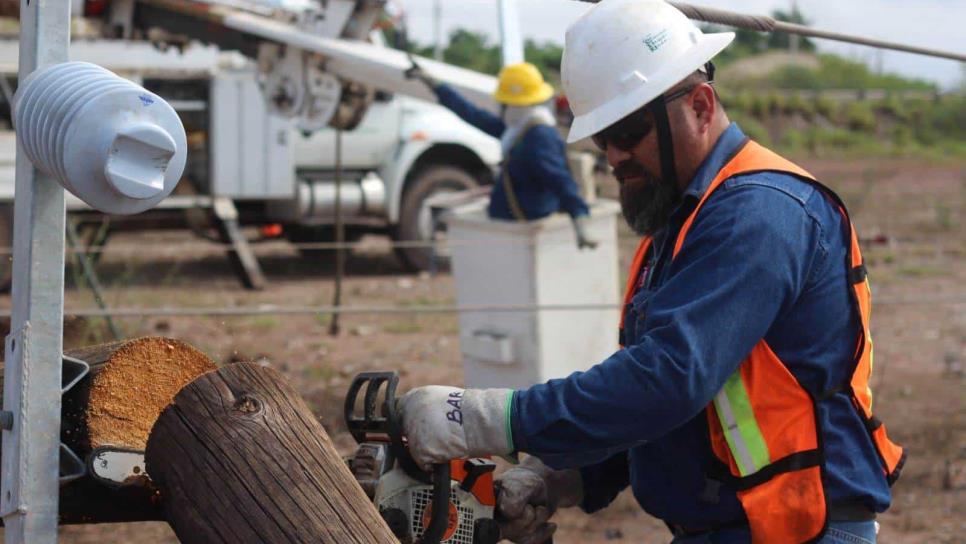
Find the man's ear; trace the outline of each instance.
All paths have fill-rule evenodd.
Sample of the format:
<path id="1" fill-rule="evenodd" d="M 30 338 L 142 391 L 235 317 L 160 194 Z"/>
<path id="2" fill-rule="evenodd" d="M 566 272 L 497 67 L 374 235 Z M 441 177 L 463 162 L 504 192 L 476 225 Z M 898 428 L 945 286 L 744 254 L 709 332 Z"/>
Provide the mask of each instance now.
<path id="1" fill-rule="evenodd" d="M 710 127 L 715 114 L 719 106 L 716 99 L 713 87 L 709 84 L 701 84 L 696 87 L 692 95 L 691 108 L 696 117 L 698 129 L 702 133 L 707 131 Z"/>

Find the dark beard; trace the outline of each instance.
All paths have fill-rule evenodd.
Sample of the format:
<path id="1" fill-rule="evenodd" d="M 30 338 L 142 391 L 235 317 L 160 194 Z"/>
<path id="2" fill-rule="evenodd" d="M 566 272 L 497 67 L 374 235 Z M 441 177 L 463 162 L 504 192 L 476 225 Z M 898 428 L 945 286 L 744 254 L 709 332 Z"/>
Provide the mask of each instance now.
<path id="1" fill-rule="evenodd" d="M 651 175 L 641 165 L 629 160 L 618 165 L 613 173 L 620 183 L 620 200 L 623 217 L 633 231 L 643 236 L 650 236 L 667 225 L 671 213 L 681 201 L 683 191 L 676 185 Z M 638 176 L 644 177 L 643 183 L 637 182 L 632 185 L 622 180 Z"/>

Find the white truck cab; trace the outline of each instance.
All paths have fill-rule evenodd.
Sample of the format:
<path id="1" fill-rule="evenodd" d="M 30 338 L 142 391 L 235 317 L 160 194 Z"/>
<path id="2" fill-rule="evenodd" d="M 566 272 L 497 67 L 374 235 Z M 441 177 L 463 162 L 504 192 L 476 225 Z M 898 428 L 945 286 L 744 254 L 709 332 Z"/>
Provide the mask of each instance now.
<path id="1" fill-rule="evenodd" d="M 287 236 L 295 242 L 328 241 L 335 221 L 336 171 L 341 170 L 341 215 L 351 234 L 382 231 L 402 241 L 430 240 L 433 235 L 425 200 L 436 194 L 491 183 L 501 157 L 499 141 L 467 124 L 441 105 L 401 95 L 378 91 L 358 126 L 341 132 L 341 157 L 336 154 L 336 129 L 327 128 L 304 134 L 294 121 L 272 113 L 259 86 L 255 63 L 234 53 L 221 52 L 210 46 L 191 45 L 181 52 L 160 50 L 147 42 L 93 39 L 73 42 L 72 60 L 90 60 L 137 82 L 168 100 L 180 114 L 189 135 L 189 162 L 180 189 L 158 208 L 164 210 L 209 207 L 215 199 L 232 201 L 242 224 L 281 223 Z M 8 246 L 13 201 L 15 140 L 9 119 L 10 105 L 0 96 L 0 185 L 0 235 L 0 245 Z M 13 89 L 16 83 L 17 40 L 0 38 L 0 73 Z M 412 269 L 427 269 L 430 265 L 431 248 L 407 246 L 397 252 Z M 81 201 L 70 198 L 68 208 L 76 214 L 94 214 Z"/>

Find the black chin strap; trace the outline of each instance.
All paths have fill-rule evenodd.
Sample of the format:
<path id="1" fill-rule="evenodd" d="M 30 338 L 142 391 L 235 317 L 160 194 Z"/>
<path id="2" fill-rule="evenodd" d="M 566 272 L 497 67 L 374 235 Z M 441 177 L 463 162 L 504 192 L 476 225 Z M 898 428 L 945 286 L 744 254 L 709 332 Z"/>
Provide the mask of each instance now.
<path id="1" fill-rule="evenodd" d="M 674 187 L 681 187 L 677 178 L 672 138 L 665 98 L 662 94 L 648 104 L 656 124 L 661 165 L 661 175 L 664 180 L 672 183 Z M 714 82 L 715 65 L 709 60 L 704 66 L 708 82 Z"/>
<path id="2" fill-rule="evenodd" d="M 656 125 L 661 165 L 661 174 L 664 181 L 672 183 L 674 187 L 678 187 L 679 183 L 677 178 L 672 139 L 666 104 L 663 94 L 652 101 L 648 106 L 654 118 Z"/>

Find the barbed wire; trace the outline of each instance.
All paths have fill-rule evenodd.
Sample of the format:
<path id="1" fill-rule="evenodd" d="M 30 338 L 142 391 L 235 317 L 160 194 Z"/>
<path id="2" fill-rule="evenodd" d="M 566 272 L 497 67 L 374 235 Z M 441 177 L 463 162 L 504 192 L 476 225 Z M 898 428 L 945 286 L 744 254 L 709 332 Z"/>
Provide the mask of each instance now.
<path id="1" fill-rule="evenodd" d="M 65 309 L 63 315 L 73 317 L 114 317 L 118 318 L 151 317 L 224 317 L 262 315 L 398 314 L 487 313 L 507 313 L 557 311 L 588 311 L 621 310 L 621 304 L 503 304 L 481 305 L 379 305 L 335 306 L 314 306 L 262 304 L 251 306 L 200 307 L 108 308 L 90 308 Z M 913 295 L 901 297 L 879 297 L 873 301 L 873 306 L 894 305 L 953 305 L 966 304 L 966 293 L 957 293 L 950 295 L 937 295 L 931 296 Z M 0 317 L 9 317 L 12 312 L 8 309 L 0 309 Z"/>
<path id="2" fill-rule="evenodd" d="M 288 242 L 283 238 L 252 241 L 248 243 L 254 252 L 268 243 L 278 241 L 288 247 L 301 250 L 375 249 L 388 248 L 437 248 L 469 246 L 516 245 L 534 246 L 538 244 L 536 240 L 525 240 L 518 237 L 486 238 L 459 240 L 392 240 L 376 243 L 359 241 L 355 242 Z M 104 246 L 86 246 L 65 250 L 68 252 L 82 254 L 121 254 L 126 253 L 149 254 L 166 254 L 189 250 L 232 250 L 235 246 L 229 243 L 207 242 L 182 242 L 171 244 L 166 244 L 162 247 L 154 247 L 143 244 L 112 244 Z M 539 245 L 575 245 L 576 240 L 562 239 L 540 240 Z M 12 247 L 0 247 L 0 255 L 10 255 L 13 251 Z M 618 237 L 618 241 L 638 241 L 637 236 Z"/>

